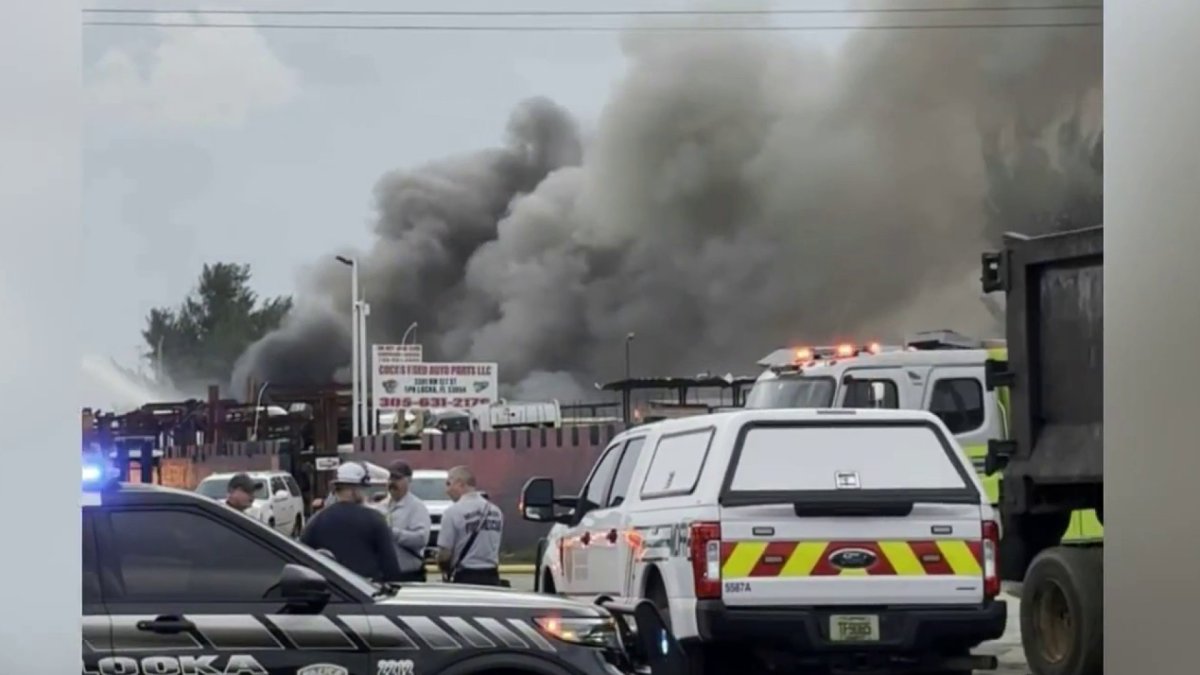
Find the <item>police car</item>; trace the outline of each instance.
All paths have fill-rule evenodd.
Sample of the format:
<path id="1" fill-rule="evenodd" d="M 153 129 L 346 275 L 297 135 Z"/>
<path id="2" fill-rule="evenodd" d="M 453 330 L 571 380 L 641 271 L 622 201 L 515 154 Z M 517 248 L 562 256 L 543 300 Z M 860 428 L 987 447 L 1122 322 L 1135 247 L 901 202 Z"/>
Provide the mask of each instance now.
<path id="1" fill-rule="evenodd" d="M 578 602 L 493 588 L 431 584 L 393 585 L 373 583 L 263 524 L 196 493 L 153 486 L 113 483 L 106 468 L 85 460 L 82 514 L 82 673 L 96 675 L 472 675 L 501 672 L 516 675 L 614 675 L 637 672 L 672 675 L 681 653 L 650 603 L 639 606 Z"/>
<path id="2" fill-rule="evenodd" d="M 523 491 L 521 509 L 526 520 L 554 522 L 540 566 L 542 591 L 573 597 L 607 596 L 628 601 L 650 600 L 658 607 L 687 653 L 692 672 L 813 670 L 958 675 L 997 667 L 995 657 L 971 656 L 972 648 L 1003 635 L 1008 618 L 995 563 L 998 527 L 977 474 L 945 424 L 929 412 L 893 410 L 741 410 L 665 421 L 622 432 L 602 453 L 579 495 L 557 498 L 551 478 L 531 478 Z"/>

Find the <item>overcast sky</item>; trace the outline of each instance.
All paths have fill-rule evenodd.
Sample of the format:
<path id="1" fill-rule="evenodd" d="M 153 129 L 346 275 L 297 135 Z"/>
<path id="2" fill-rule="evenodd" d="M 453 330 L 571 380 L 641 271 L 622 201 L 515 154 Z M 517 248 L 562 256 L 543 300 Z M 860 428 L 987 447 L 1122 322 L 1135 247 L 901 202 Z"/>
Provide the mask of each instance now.
<path id="1" fill-rule="evenodd" d="M 177 304 L 192 287 L 203 263 L 231 261 L 252 264 L 255 289 L 265 295 L 291 293 L 300 266 L 341 247 L 366 245 L 373 209 L 370 190 L 384 171 L 498 143 L 512 106 L 528 96 L 547 95 L 574 111 L 586 125 L 596 118 L 624 65 L 617 33 L 501 33 L 235 29 L 84 26 L 85 129 L 83 202 L 86 260 L 85 347 L 92 356 L 132 365 L 141 346 L 140 331 L 150 307 Z M 685 3 L 483 2 L 442 3 L 299 0 L 284 4 L 233 2 L 167 3 L 91 0 L 86 7 L 182 9 L 492 9 L 673 7 Z M 415 23 L 411 18 L 275 17 L 167 15 L 89 16 L 93 19 L 180 22 Z M 423 18 L 423 22 L 529 23 L 537 19 Z M 843 33 L 801 33 L 795 39 L 836 45 Z M 609 19 L 556 19 L 573 25 Z"/>

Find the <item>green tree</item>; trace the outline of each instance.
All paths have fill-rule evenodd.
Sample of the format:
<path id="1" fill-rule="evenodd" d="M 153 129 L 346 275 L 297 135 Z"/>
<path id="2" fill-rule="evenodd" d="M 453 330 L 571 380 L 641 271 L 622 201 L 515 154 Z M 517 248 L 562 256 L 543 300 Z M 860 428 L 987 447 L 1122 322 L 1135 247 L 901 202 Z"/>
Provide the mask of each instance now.
<path id="1" fill-rule="evenodd" d="M 182 387 L 191 384 L 224 384 L 228 382 L 236 361 L 250 345 L 278 326 L 293 305 L 290 297 L 276 297 L 261 302 L 249 285 L 251 274 L 249 265 L 218 263 L 203 267 L 197 286 L 178 308 L 155 308 L 150 311 L 142 335 L 148 348 L 147 356 L 156 366 L 161 364 L 161 374 L 172 383 Z"/>

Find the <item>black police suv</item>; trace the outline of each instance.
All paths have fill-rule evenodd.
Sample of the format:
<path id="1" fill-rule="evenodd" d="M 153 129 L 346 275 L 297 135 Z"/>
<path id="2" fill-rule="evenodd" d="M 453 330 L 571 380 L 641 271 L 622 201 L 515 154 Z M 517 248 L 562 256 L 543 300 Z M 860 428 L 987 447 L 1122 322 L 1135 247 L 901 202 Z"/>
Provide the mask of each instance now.
<path id="1" fill-rule="evenodd" d="M 385 585 L 363 579 L 338 563 L 221 504 L 189 492 L 153 486 L 113 484 L 102 490 L 84 493 L 82 512 L 83 612 L 82 673 L 98 675 L 616 675 L 635 672 L 656 675 L 681 675 L 680 650 L 651 605 L 624 606 L 599 600 L 597 605 L 495 588 L 434 584 Z"/>

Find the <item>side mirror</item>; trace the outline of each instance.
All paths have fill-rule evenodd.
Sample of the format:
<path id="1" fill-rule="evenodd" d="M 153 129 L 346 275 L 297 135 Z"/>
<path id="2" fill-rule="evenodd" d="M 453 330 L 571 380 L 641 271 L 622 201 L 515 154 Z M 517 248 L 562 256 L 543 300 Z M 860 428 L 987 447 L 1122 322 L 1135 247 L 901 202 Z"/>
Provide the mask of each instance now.
<path id="1" fill-rule="evenodd" d="M 523 519 L 535 522 L 547 522 L 554 521 L 555 511 L 554 484 L 553 479 L 544 477 L 536 477 L 529 479 L 522 490 L 520 509 Z"/>
<path id="2" fill-rule="evenodd" d="M 276 501 L 282 501 L 287 499 L 290 497 L 290 493 L 286 490 L 280 490 L 275 493 L 274 497 Z"/>
<path id="3" fill-rule="evenodd" d="M 295 612 L 316 613 L 324 609 L 332 596 L 327 580 L 321 575 L 309 568 L 293 564 L 286 564 L 283 569 L 278 582 L 279 591 L 288 608 Z"/>

